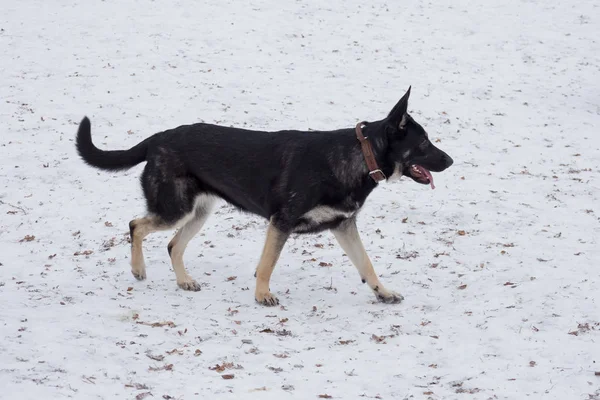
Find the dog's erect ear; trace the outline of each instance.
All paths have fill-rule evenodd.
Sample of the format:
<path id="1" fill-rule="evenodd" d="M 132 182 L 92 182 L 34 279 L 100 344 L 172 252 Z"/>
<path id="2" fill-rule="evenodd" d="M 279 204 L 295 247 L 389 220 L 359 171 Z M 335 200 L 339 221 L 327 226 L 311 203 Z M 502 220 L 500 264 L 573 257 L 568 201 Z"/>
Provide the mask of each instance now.
<path id="1" fill-rule="evenodd" d="M 390 112 L 387 117 L 390 122 L 397 127 L 400 127 L 401 121 L 403 121 L 404 117 L 407 112 L 408 103 L 409 95 L 410 97 L 411 86 L 409 86 L 408 90 Z"/>

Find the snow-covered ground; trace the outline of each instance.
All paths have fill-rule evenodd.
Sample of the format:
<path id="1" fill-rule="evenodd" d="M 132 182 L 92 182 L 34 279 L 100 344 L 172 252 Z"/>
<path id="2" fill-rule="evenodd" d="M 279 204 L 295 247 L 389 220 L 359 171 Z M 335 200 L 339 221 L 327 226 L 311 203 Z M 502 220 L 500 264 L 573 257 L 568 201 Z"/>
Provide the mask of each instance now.
<path id="1" fill-rule="evenodd" d="M 485 2 L 277 1 L 108 1 L 3 0 L 0 17 L 0 399 L 201 399 L 205 398 L 548 399 L 600 399 L 600 252 L 600 7 L 594 2 L 493 0 Z M 185 253 L 189 272 L 205 287 L 194 294 L 177 288 L 165 247 L 173 232 L 155 233 L 144 241 L 149 280 L 137 283 L 129 271 L 128 221 L 145 211 L 138 179 L 143 164 L 123 173 L 105 173 L 88 168 L 76 155 L 73 140 L 80 119 L 89 115 L 95 142 L 105 149 L 125 149 L 157 131 L 198 121 L 263 129 L 333 129 L 384 116 L 411 84 L 410 112 L 455 160 L 454 167 L 436 176 L 436 191 L 408 180 L 382 185 L 370 197 L 359 219 L 360 232 L 383 283 L 406 296 L 402 305 L 383 305 L 375 300 L 330 233 L 291 238 L 273 275 L 272 288 L 283 306 L 267 309 L 253 302 L 254 269 L 261 251 L 266 223 L 222 204 Z"/>

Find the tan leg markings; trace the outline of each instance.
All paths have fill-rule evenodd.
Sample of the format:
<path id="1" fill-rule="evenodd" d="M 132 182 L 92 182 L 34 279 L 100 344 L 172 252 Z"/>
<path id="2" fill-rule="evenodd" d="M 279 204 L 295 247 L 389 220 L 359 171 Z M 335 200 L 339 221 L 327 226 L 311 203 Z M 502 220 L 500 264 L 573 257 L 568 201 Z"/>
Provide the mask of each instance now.
<path id="1" fill-rule="evenodd" d="M 380 281 L 366 252 L 362 242 L 354 219 L 349 219 L 343 223 L 337 228 L 332 231 L 338 242 L 360 274 L 362 280 L 367 283 L 374 293 L 379 301 L 387 303 L 400 303 L 403 299 L 403 295 L 387 290 Z"/>
<path id="2" fill-rule="evenodd" d="M 255 298 L 258 303 L 268 306 L 273 306 L 279 304 L 279 300 L 273 295 L 270 292 L 269 284 L 272 273 L 287 239 L 290 234 L 282 232 L 274 226 L 271 220 L 267 230 L 266 239 L 263 250 L 256 272 L 256 283 Z"/>
<path id="3" fill-rule="evenodd" d="M 208 211 L 203 212 L 203 213 L 199 215 L 198 214 L 191 220 L 186 223 L 177 233 L 170 242 L 168 246 L 169 251 L 173 268 L 176 276 L 177 284 L 183 290 L 197 291 L 201 290 L 201 286 L 190 276 L 188 274 L 185 268 L 183 260 L 183 255 L 187 245 L 192 238 L 198 233 L 206 221 L 209 215 Z"/>
<path id="4" fill-rule="evenodd" d="M 133 220 L 129 223 L 131 236 L 131 259 L 132 273 L 136 279 L 141 280 L 146 279 L 146 270 L 142 247 L 143 239 L 149 234 L 157 231 L 170 229 L 168 226 L 158 224 L 155 218 L 149 216 Z"/>

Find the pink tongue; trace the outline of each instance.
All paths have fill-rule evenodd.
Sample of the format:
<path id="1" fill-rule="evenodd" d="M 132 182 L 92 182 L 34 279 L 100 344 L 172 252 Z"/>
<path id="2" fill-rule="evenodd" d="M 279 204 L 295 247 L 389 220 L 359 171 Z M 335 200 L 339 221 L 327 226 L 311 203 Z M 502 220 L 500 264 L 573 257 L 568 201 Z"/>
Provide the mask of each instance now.
<path id="1" fill-rule="evenodd" d="M 432 189 L 435 189 L 434 182 L 432 174 L 428 170 L 423 167 L 419 166 L 421 165 L 416 165 L 420 172 L 426 175 L 430 182 L 430 185 Z"/>

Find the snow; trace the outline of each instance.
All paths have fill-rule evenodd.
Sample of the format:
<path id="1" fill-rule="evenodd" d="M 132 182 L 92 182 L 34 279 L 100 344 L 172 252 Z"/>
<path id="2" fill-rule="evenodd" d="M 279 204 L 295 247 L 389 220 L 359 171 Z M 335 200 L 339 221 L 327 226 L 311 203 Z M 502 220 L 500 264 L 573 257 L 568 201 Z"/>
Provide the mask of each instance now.
<path id="1" fill-rule="evenodd" d="M 600 348 L 599 275 L 600 81 L 599 8 L 594 2 L 492 0 L 487 2 L 234 1 L 72 1 L 3 1 L 0 19 L 0 177 L 0 397 L 10 399 L 276 398 L 489 399 L 600 399 Z M 184 256 L 189 273 L 203 285 L 202 292 L 185 292 L 177 288 L 165 248 L 173 232 L 154 233 L 144 241 L 149 280 L 137 283 L 129 271 L 128 221 L 145 212 L 138 180 L 143 164 L 123 173 L 105 173 L 86 166 L 76 155 L 73 140 L 80 119 L 90 116 L 94 141 L 105 149 L 126 149 L 154 132 L 197 121 L 259 129 L 334 129 L 384 117 L 410 84 L 413 88 L 408 110 L 456 161 L 450 169 L 435 176 L 436 190 L 406 180 L 382 185 L 370 196 L 359 220 L 361 235 L 383 283 L 407 298 L 399 305 L 378 304 L 330 233 L 293 237 L 287 244 L 270 283 L 283 307 L 265 308 L 253 302 L 254 269 L 262 248 L 266 222 L 221 204 Z"/>

